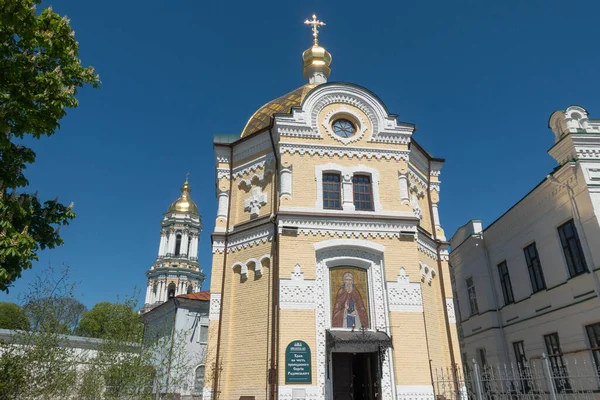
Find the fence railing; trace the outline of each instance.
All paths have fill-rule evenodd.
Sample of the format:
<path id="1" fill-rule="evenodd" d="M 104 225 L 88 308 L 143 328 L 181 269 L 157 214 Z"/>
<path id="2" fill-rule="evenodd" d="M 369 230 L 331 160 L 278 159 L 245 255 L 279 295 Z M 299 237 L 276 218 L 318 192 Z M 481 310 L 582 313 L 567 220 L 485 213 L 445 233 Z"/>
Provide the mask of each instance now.
<path id="1" fill-rule="evenodd" d="M 542 357 L 514 364 L 480 366 L 474 359 L 472 364 L 461 369 L 457 368 L 450 368 L 437 370 L 434 379 L 434 390 L 437 400 L 514 400 L 527 399 L 554 400 L 579 399 L 600 400 L 600 371 L 599 366 L 595 364 L 593 357 L 587 357 L 587 355 L 568 357 L 561 355 L 549 356 L 543 353 Z"/>

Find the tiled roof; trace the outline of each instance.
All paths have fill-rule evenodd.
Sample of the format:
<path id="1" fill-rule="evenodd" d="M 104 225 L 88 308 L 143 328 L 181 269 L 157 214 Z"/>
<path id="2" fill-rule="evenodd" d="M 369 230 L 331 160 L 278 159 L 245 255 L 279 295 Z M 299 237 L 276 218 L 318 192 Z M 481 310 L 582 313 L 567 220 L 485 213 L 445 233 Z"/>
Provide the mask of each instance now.
<path id="1" fill-rule="evenodd" d="M 185 294 L 176 296 L 178 298 L 183 298 L 193 300 L 209 301 L 210 299 L 210 292 L 208 291 L 205 291 L 201 292 L 193 293 L 189 294 Z"/>

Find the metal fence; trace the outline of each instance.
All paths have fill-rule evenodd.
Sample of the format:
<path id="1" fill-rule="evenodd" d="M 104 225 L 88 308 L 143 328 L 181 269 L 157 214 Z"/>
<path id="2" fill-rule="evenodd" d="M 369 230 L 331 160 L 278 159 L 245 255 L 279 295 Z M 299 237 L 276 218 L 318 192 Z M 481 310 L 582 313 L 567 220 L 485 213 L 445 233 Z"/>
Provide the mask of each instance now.
<path id="1" fill-rule="evenodd" d="M 443 369 L 437 370 L 434 379 L 434 390 L 437 400 L 496 400 L 545 399 L 550 400 L 581 399 L 600 400 L 600 370 L 592 358 L 583 355 L 576 357 L 568 357 L 560 355 L 548 357 L 544 353 L 541 357 L 516 364 L 488 366 L 480 366 L 474 359 L 472 364 L 462 369 L 454 368 Z"/>

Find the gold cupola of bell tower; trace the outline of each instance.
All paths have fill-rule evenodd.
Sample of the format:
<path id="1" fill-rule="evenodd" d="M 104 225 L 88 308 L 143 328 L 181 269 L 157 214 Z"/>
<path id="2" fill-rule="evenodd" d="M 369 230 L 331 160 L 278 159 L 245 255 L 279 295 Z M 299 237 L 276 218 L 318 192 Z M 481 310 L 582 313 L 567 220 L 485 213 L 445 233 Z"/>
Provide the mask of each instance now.
<path id="1" fill-rule="evenodd" d="M 325 26 L 324 22 L 317 20 L 316 16 L 313 13 L 312 20 L 306 20 L 304 23 L 312 26 L 313 38 L 313 45 L 308 49 L 304 51 L 302 56 L 303 60 L 303 76 L 312 84 L 319 84 L 327 82 L 328 79 L 331 72 L 330 65 L 332 61 L 332 56 L 327 50 L 318 44 L 318 36 L 319 32 L 318 27 Z"/>

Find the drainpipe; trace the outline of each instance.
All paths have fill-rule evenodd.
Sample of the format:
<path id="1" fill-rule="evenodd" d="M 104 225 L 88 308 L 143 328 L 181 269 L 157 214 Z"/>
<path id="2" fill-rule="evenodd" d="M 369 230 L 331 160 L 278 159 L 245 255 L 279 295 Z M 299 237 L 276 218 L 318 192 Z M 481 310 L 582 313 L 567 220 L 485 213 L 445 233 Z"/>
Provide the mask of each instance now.
<path id="1" fill-rule="evenodd" d="M 490 259 L 489 252 L 484 239 L 483 232 L 478 233 L 480 234 L 473 235 L 477 238 L 481 240 L 482 246 L 484 252 L 488 274 L 489 275 L 492 289 L 492 294 L 494 301 L 494 307 L 498 324 L 500 331 L 502 339 L 503 355 L 505 358 L 505 362 L 508 363 L 510 359 L 509 357 L 508 346 L 504 329 L 502 316 L 500 308 L 498 302 L 498 296 L 496 288 L 495 281 Z"/>
<path id="2" fill-rule="evenodd" d="M 567 182 L 563 183 L 559 182 L 553 175 L 547 175 L 547 180 L 551 183 L 559 187 L 563 187 L 566 189 L 569 199 L 571 207 L 571 215 L 575 224 L 577 232 L 581 232 L 582 250 L 583 248 L 585 259 L 591 261 L 591 268 L 588 268 L 588 273 L 591 273 L 594 283 L 594 287 L 597 297 L 600 297 L 600 281 L 594 270 L 595 264 L 591 253 L 589 247 L 586 233 L 581 223 L 581 219 L 577 205 L 574 198 L 574 191 Z M 575 178 L 577 181 L 577 176 L 576 172 L 577 164 L 571 163 L 571 168 Z"/>

